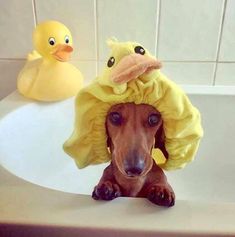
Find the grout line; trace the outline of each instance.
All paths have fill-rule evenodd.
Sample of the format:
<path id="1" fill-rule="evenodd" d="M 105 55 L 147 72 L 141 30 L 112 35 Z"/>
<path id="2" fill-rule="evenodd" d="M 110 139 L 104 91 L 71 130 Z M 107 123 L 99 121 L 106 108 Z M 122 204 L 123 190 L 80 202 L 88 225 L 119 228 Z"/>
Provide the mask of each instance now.
<path id="1" fill-rule="evenodd" d="M 32 0 L 33 15 L 34 17 L 34 24 L 35 28 L 38 23 L 38 21 L 36 9 L 36 0 Z"/>
<path id="2" fill-rule="evenodd" d="M 97 60 L 95 59 L 79 59 L 73 58 L 68 61 L 72 61 L 79 62 L 77 61 L 84 62 L 97 62 Z M 99 61 L 98 60 L 98 62 L 99 62 Z"/>
<path id="3" fill-rule="evenodd" d="M 0 61 L 22 61 L 26 60 L 26 58 L 0 58 Z"/>
<path id="4" fill-rule="evenodd" d="M 69 62 L 97 62 L 97 60 L 93 59 L 77 59 L 71 58 Z M 25 60 L 28 58 L 24 57 L 26 58 L 0 58 L 0 61 L 14 61 L 21 60 Z"/>
<path id="5" fill-rule="evenodd" d="M 97 68 L 95 68 L 96 76 L 98 75 L 98 61 L 99 57 L 98 46 L 98 22 L 97 18 L 98 12 L 97 4 L 98 6 L 97 0 L 94 0 L 94 24 L 95 28 L 94 26 L 95 32 L 95 52 L 96 50 L 95 59 L 96 63 L 95 67 Z"/>
<path id="6" fill-rule="evenodd" d="M 212 85 L 215 86 L 216 82 L 216 76 L 218 67 L 219 57 L 220 50 L 222 38 L 224 24 L 225 16 L 226 8 L 227 4 L 227 0 L 224 0 L 222 11 L 223 12 L 221 21 L 219 34 L 217 47 L 216 56 L 216 62 L 214 70 L 213 80 Z"/>
<path id="7" fill-rule="evenodd" d="M 229 63 L 227 64 L 231 63 L 235 63 L 235 61 L 219 61 L 216 63 Z"/>
<path id="8" fill-rule="evenodd" d="M 170 63 L 216 63 L 216 61 L 185 61 L 169 60 L 161 60 L 161 62 Z M 91 62 L 106 62 L 106 60 L 87 59 L 81 59 L 73 58 L 69 61 L 74 61 Z M 0 58 L 0 60 L 4 61 L 5 60 L 13 61 L 16 60 L 24 60 L 27 58 Z M 218 63 L 230 64 L 234 64 L 235 62 L 235 61 L 218 61 Z"/>
<path id="9" fill-rule="evenodd" d="M 211 61 L 207 60 L 209 61 L 204 60 L 206 61 L 200 60 L 161 60 L 162 62 L 173 63 L 177 62 L 178 63 L 214 63 L 217 61 Z"/>
<path id="10" fill-rule="evenodd" d="M 155 54 L 158 59 L 159 51 L 159 45 L 160 31 L 160 27 L 161 11 L 161 0 L 158 0 L 157 6 L 157 10 L 156 25 L 156 35 L 155 50 Z"/>
<path id="11" fill-rule="evenodd" d="M 167 63 L 216 63 L 216 61 L 184 61 L 180 60 L 182 61 L 172 60 L 161 60 L 164 64 L 164 62 Z M 74 61 L 78 62 L 76 61 L 87 62 L 97 62 L 97 64 L 100 62 L 106 62 L 106 60 L 87 59 L 78 59 L 74 58 L 76 59 L 72 59 L 69 61 Z M 26 60 L 26 58 L 0 58 L 0 61 L 13 61 L 22 60 Z M 218 61 L 218 63 L 233 64 L 235 63 L 235 61 Z"/>
<path id="12" fill-rule="evenodd" d="M 186 60 L 188 61 L 184 60 L 161 60 L 161 62 L 174 63 L 235 63 L 235 61 L 205 61 L 199 60 L 201 61 L 197 60 L 199 61 L 195 60 Z"/>
<path id="13" fill-rule="evenodd" d="M 161 60 L 161 62 L 170 63 L 216 63 L 216 61 L 199 61 L 193 60 L 189 61 L 188 59 L 188 61 L 184 60 Z M 235 61 L 218 61 L 218 63 L 235 63 Z M 105 60 L 99 60 L 99 62 L 105 62 Z"/>

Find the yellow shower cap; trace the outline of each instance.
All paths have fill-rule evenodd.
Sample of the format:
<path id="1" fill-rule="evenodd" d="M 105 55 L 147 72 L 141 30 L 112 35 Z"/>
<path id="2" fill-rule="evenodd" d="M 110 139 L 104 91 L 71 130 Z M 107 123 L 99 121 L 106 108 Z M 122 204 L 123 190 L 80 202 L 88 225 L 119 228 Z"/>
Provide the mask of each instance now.
<path id="1" fill-rule="evenodd" d="M 111 155 L 107 147 L 107 138 L 105 126 L 106 115 L 111 107 L 116 104 L 128 102 L 133 102 L 136 104 L 148 104 L 153 106 L 161 113 L 164 124 L 165 138 L 165 146 L 169 155 L 168 159 L 164 159 L 164 163 L 158 161 L 163 155 L 156 151 L 152 155 L 155 160 L 163 169 L 168 170 L 183 168 L 188 162 L 192 161 L 198 148 L 200 139 L 203 134 L 200 115 L 199 111 L 193 106 L 184 92 L 175 83 L 168 79 L 161 73 L 159 69 L 161 65 L 150 53 L 139 44 L 132 42 L 124 42 L 110 41 L 111 54 L 106 67 L 104 69 L 102 74 L 79 92 L 76 98 L 75 107 L 76 113 L 74 130 L 70 138 L 65 142 L 64 147 L 65 152 L 75 159 L 76 163 L 80 169 L 92 164 L 99 164 L 111 160 Z"/>

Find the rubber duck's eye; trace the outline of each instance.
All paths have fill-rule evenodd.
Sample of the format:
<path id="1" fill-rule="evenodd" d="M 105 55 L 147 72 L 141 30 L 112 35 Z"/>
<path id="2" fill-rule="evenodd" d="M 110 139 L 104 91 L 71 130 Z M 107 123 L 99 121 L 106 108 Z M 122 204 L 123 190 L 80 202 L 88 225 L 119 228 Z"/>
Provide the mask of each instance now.
<path id="1" fill-rule="evenodd" d="M 65 43 L 68 44 L 69 42 L 69 36 L 65 36 Z"/>
<path id="2" fill-rule="evenodd" d="M 108 68 L 109 67 L 112 67 L 113 66 L 115 62 L 115 58 L 114 57 L 110 57 L 110 58 L 107 63 Z"/>
<path id="3" fill-rule="evenodd" d="M 140 46 L 136 46 L 135 49 L 134 47 L 135 53 L 143 55 L 145 54 L 145 49 L 144 48 Z"/>
<path id="4" fill-rule="evenodd" d="M 54 45 L 56 41 L 55 42 L 55 38 L 51 37 L 50 37 L 48 41 L 50 45 Z"/>
<path id="5" fill-rule="evenodd" d="M 112 124 L 116 126 L 120 126 L 122 122 L 122 117 L 120 113 L 116 112 L 111 112 L 109 115 L 109 119 Z"/>
<path id="6" fill-rule="evenodd" d="M 157 125 L 159 121 L 159 117 L 158 114 L 151 114 L 148 118 L 148 124 L 152 127 Z"/>

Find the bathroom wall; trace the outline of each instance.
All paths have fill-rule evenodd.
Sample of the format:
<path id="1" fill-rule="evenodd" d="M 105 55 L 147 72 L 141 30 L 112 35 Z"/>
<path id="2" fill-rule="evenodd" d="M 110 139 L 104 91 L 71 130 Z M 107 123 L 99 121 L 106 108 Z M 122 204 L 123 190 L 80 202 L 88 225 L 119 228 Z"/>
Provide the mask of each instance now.
<path id="1" fill-rule="evenodd" d="M 235 0 L 65 0 L 10 0 L 6 1 L 0 0 L 0 99 L 16 89 L 16 76 L 24 64 L 27 53 L 33 50 L 31 36 L 34 26 L 39 22 L 51 19 L 62 21 L 72 32 L 75 44 L 75 50 L 73 54 L 72 63 L 79 67 L 87 81 L 93 79 L 108 59 L 108 51 L 105 40 L 113 35 L 121 41 L 130 40 L 140 42 L 161 60 L 163 61 L 163 70 L 171 79 L 180 84 L 190 93 L 235 94 Z"/>

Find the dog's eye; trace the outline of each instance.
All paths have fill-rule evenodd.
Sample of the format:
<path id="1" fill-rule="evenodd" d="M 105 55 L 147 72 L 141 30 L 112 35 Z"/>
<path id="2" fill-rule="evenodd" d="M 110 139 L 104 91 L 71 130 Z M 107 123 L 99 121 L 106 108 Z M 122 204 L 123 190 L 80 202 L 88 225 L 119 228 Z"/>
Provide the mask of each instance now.
<path id="1" fill-rule="evenodd" d="M 159 116 L 156 114 L 151 114 L 148 118 L 148 122 L 151 127 L 157 125 L 159 121 Z"/>
<path id="2" fill-rule="evenodd" d="M 112 124 L 117 126 L 121 125 L 122 121 L 122 117 L 121 114 L 120 114 L 117 112 L 113 112 L 109 114 L 109 120 L 110 120 Z"/>

